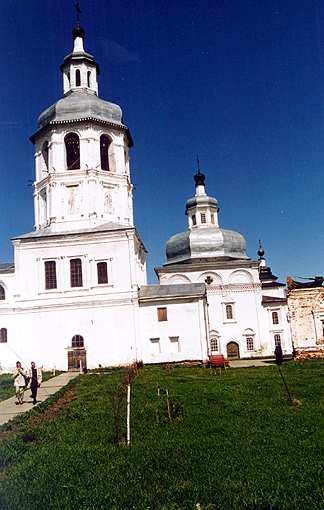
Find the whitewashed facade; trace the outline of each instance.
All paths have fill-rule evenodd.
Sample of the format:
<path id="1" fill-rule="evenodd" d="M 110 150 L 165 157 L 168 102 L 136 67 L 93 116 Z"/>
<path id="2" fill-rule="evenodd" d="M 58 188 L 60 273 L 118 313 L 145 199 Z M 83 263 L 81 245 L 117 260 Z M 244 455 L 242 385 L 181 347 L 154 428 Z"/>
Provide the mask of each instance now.
<path id="1" fill-rule="evenodd" d="M 247 358 L 273 355 L 276 343 L 281 343 L 284 355 L 292 352 L 287 305 L 283 284 L 277 283 L 277 279 L 266 265 L 263 248 L 259 249 L 259 260 L 253 261 L 246 256 L 246 245 L 243 236 L 237 232 L 221 229 L 218 222 L 218 213 L 217 200 L 207 195 L 205 189 L 205 176 L 199 172 L 195 175 L 196 195 L 187 201 L 186 212 L 188 219 L 188 230 L 172 237 L 167 243 L 167 264 L 155 269 L 161 284 L 198 283 L 202 282 L 206 284 L 209 316 L 209 352 L 223 354 L 229 358 Z"/>
<path id="2" fill-rule="evenodd" d="M 133 223 L 133 202 L 129 163 L 129 151 L 133 143 L 129 130 L 123 122 L 121 107 L 98 98 L 98 81 L 99 67 L 92 56 L 85 52 L 83 45 L 84 32 L 79 23 L 73 31 L 73 51 L 65 58 L 62 67 L 64 97 L 45 110 L 39 117 L 37 132 L 30 138 L 35 148 L 35 171 L 34 196 L 35 230 L 13 239 L 14 263 L 0 263 L 0 364 L 3 370 L 11 369 L 18 358 L 28 366 L 32 358 L 40 367 L 67 370 L 122 365 L 141 360 L 145 363 L 203 360 L 214 351 L 238 357 L 268 355 L 273 353 L 276 333 L 286 353 L 291 347 L 286 318 L 286 302 L 281 284 L 277 284 L 264 260 L 252 261 L 245 255 L 245 239 L 239 234 L 218 228 L 216 200 L 206 195 L 203 181 L 196 188 L 201 203 L 194 198 L 189 207 L 189 230 L 199 234 L 195 243 L 198 255 L 184 265 L 173 253 L 162 268 L 156 269 L 160 285 L 147 285 L 146 270 L 146 250 Z M 207 239 L 207 253 L 203 252 L 206 241 L 200 234 L 207 225 L 217 234 L 214 240 Z M 209 250 L 213 243 L 219 248 L 216 254 Z M 217 235 L 228 235 L 222 245 Z M 205 213 L 205 221 L 192 224 Z M 278 317 L 273 324 L 274 311 Z"/>

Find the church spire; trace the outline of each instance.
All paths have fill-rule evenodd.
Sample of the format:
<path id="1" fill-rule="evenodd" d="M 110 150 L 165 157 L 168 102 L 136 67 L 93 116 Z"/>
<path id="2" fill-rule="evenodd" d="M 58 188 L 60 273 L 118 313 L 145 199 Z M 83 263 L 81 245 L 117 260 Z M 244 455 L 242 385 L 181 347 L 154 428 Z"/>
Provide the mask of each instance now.
<path id="1" fill-rule="evenodd" d="M 84 50 L 85 30 L 80 26 L 79 15 L 80 11 L 79 4 L 76 4 L 77 12 L 78 13 L 76 25 L 72 31 L 73 41 L 73 51 L 64 58 L 64 62 L 61 66 L 61 70 L 63 75 L 63 86 L 64 96 L 72 92 L 84 89 L 97 95 L 98 95 L 98 85 L 97 76 L 99 75 L 100 71 L 99 65 L 95 62 L 94 57 Z"/>
<path id="2" fill-rule="evenodd" d="M 85 32 L 83 28 L 80 25 L 79 20 L 72 32 L 74 44 L 73 52 L 84 52 L 84 44 Z"/>
<path id="3" fill-rule="evenodd" d="M 197 172 L 194 176 L 195 186 L 196 190 L 195 197 L 188 200 L 186 204 L 186 213 L 188 217 L 189 229 L 203 227 L 208 227 L 213 226 L 218 227 L 218 216 L 217 214 L 219 210 L 216 199 L 207 195 L 205 189 L 205 175 L 200 170 L 200 164 L 197 156 L 198 169 Z"/>

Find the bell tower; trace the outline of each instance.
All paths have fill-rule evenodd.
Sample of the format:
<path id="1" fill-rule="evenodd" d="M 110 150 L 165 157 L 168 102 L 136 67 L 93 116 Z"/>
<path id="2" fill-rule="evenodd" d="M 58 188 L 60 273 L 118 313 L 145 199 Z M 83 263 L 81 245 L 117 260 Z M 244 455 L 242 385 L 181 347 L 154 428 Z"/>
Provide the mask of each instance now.
<path id="1" fill-rule="evenodd" d="M 132 186 L 130 181 L 129 150 L 133 143 L 129 130 L 123 122 L 121 107 L 98 97 L 98 76 L 100 72 L 99 66 L 91 55 L 84 50 L 85 32 L 78 22 L 72 32 L 73 40 L 73 51 L 65 57 L 61 69 L 63 80 L 63 98 L 42 112 L 38 119 L 38 131 L 30 138 L 35 147 L 35 157 L 36 175 L 34 187 L 35 230 L 45 230 L 49 233 L 72 232 L 94 228 L 109 224 L 117 228 L 133 226 Z"/>

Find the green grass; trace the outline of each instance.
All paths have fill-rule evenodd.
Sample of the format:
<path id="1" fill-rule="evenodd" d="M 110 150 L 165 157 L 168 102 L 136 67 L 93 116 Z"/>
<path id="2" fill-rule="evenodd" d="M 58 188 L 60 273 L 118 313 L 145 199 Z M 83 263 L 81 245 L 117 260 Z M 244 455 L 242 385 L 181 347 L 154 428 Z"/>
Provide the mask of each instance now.
<path id="1" fill-rule="evenodd" d="M 14 396 L 15 395 L 14 380 L 11 374 L 1 374 L 0 377 L 0 402 Z M 45 381 L 53 377 L 53 373 L 51 372 L 43 372 L 43 381 Z M 58 375 L 63 372 L 56 372 L 56 375 Z"/>
<path id="2" fill-rule="evenodd" d="M 13 379 L 12 375 L 8 374 L 4 374 L 0 375 L 0 401 L 6 400 L 7 399 L 11 397 L 15 394 L 15 392 L 13 384 Z"/>
<path id="3" fill-rule="evenodd" d="M 170 372 L 160 367 L 146 367 L 138 372 L 132 387 L 131 446 L 125 444 L 125 395 L 124 370 L 78 377 L 65 388 L 32 411 L 0 429 L 0 508 L 5 510 L 32 509 L 184 510 L 196 510 L 198 502 L 203 510 L 316 510 L 324 508 L 324 408 L 323 381 L 324 363 L 320 361 L 283 363 L 282 370 L 295 405 L 289 405 L 284 384 L 276 366 L 221 370 L 210 370 L 203 367 L 174 367 Z M 170 422 L 166 398 L 166 389 L 169 395 Z M 116 418 L 117 414 L 120 419 L 120 434 Z"/>

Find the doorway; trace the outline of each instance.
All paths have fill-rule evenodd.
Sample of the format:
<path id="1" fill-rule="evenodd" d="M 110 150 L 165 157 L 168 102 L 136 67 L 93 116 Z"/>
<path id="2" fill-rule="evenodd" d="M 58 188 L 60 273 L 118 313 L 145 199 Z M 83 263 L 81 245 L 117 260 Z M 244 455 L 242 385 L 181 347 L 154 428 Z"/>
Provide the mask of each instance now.
<path id="1" fill-rule="evenodd" d="M 240 359 L 240 354 L 239 347 L 238 343 L 234 341 L 230 341 L 227 345 L 227 358 L 230 359 Z"/>
<path id="2" fill-rule="evenodd" d="M 87 364 L 86 359 L 86 350 L 83 348 L 76 348 L 68 351 L 68 371 L 81 371 L 85 368 Z"/>

